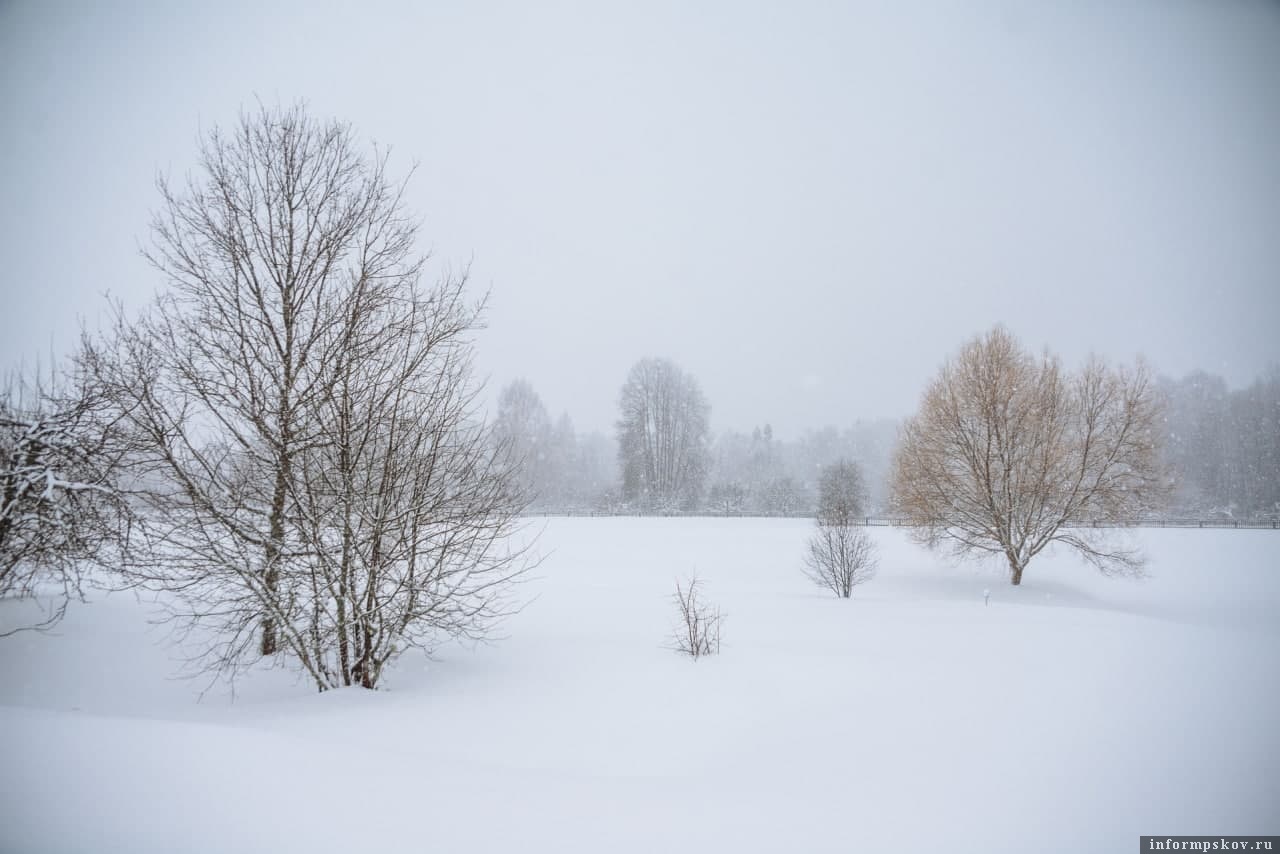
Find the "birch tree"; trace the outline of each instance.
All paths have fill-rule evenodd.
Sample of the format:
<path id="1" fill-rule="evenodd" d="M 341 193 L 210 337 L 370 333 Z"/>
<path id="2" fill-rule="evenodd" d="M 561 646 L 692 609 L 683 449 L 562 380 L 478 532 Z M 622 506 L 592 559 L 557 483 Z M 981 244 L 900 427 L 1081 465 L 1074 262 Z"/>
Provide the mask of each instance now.
<path id="1" fill-rule="evenodd" d="M 466 304 L 462 281 L 422 294 L 411 288 L 372 287 L 341 332 L 334 381 L 323 388 L 315 412 L 316 440 L 301 452 L 290 495 L 307 559 L 288 579 L 288 600 L 300 602 L 289 643 L 307 646 L 294 651 L 320 687 L 376 686 L 386 665 L 410 646 L 430 652 L 443 638 L 483 639 L 497 619 L 513 610 L 512 587 L 527 566 L 525 548 L 511 544 L 526 499 L 507 449 L 494 441 L 475 414 L 469 334 L 475 328 L 479 307 Z"/>
<path id="2" fill-rule="evenodd" d="M 403 206 L 404 183 L 390 180 L 385 150 L 362 155 L 348 124 L 318 121 L 299 105 L 244 114 L 230 131 L 214 129 L 204 141 L 198 171 L 179 186 L 164 179 L 148 257 L 168 284 L 146 314 L 132 321 L 119 312 L 114 332 L 88 348 L 88 361 L 141 446 L 131 463 L 150 486 L 145 495 L 147 551 L 127 567 L 135 581 L 172 593 L 176 617 L 186 626 L 205 625 L 207 646 L 195 654 L 204 665 L 226 675 L 259 657 L 286 653 L 324 690 L 349 683 L 373 688 L 387 662 L 408 645 L 428 646 L 439 635 L 477 636 L 505 608 L 497 603 L 521 566 L 519 554 L 502 552 L 521 498 L 471 406 L 470 334 L 480 323 L 483 304 L 466 302 L 466 277 L 447 277 L 429 289 L 421 284 L 424 258 L 415 251 L 417 226 Z"/>

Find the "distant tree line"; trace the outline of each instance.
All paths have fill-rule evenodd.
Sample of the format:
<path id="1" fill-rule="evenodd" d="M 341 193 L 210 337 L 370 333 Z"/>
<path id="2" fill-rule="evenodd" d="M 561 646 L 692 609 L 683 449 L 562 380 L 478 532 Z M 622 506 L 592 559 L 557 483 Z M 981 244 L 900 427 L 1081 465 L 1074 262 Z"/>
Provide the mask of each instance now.
<path id="1" fill-rule="evenodd" d="M 615 435 L 576 434 L 567 413 L 553 424 L 545 406 L 527 379 L 516 379 L 499 393 L 494 436 L 505 444 L 522 468 L 524 483 L 532 497 L 531 510 L 586 512 L 592 511 L 653 513 L 701 511 L 731 515 L 808 515 L 815 509 L 822 469 L 841 460 L 857 460 L 870 481 L 870 507 L 879 507 L 884 499 L 884 484 L 898 424 L 892 420 L 861 422 L 843 430 L 832 427 L 811 431 L 792 441 L 778 439 L 767 422 L 748 433 L 728 429 L 713 437 L 709 423 L 710 406 L 694 378 L 666 359 L 643 359 L 632 368 L 620 392 L 620 413 Z"/>
<path id="2" fill-rule="evenodd" d="M 1175 490 L 1171 508 L 1173 513 L 1199 518 L 1223 517 L 1244 520 L 1280 520 L 1280 367 L 1273 366 L 1246 388 L 1230 390 L 1222 377 L 1199 371 L 1178 380 L 1163 378 L 1159 384 L 1165 403 L 1164 456 L 1175 478 Z"/>
<path id="3" fill-rule="evenodd" d="M 722 512 L 761 515 L 811 515 L 818 511 L 821 479 L 825 470 L 842 462 L 856 461 L 866 481 L 867 495 L 861 507 L 866 514 L 881 512 L 885 508 L 887 472 L 899 425 L 895 419 L 859 421 L 842 429 L 830 426 L 805 432 L 795 440 L 784 440 L 775 436 L 769 424 L 754 428 L 750 433 L 728 430 L 720 433 L 712 446 L 712 473 L 708 499 L 708 508 Z"/>
<path id="4" fill-rule="evenodd" d="M 519 379 L 508 384 L 500 393 L 493 422 L 493 439 L 517 467 L 522 492 L 530 497 L 532 509 L 585 511 L 598 508 L 617 491 L 616 445 L 612 438 L 598 432 L 581 434 L 576 431 L 568 414 L 564 412 L 553 422 L 542 400 L 527 380 Z"/>
<path id="5" fill-rule="evenodd" d="M 792 440 L 777 438 L 768 422 L 747 431 L 728 429 L 714 432 L 709 421 L 710 406 L 693 377 L 666 359 L 646 359 L 635 364 L 620 393 L 620 416 L 615 435 L 576 432 L 567 413 L 553 422 L 529 380 L 517 379 L 502 389 L 494 429 L 522 464 L 523 484 L 532 497 L 532 512 L 702 512 L 727 515 L 806 516 L 817 512 L 822 471 L 842 461 L 856 461 L 866 482 L 866 515 L 889 515 L 890 466 L 903 422 L 891 419 L 861 420 L 848 427 L 812 429 Z M 1198 371 L 1180 380 L 1161 378 L 1153 384 L 1160 406 L 1160 461 L 1173 489 L 1162 513 L 1170 517 L 1269 520 L 1280 518 L 1280 368 L 1272 368 L 1247 388 L 1231 390 L 1221 377 Z"/>
<path id="6" fill-rule="evenodd" d="M 768 422 L 749 433 L 730 429 L 713 434 L 709 422 L 710 407 L 693 377 L 668 360 L 646 359 L 635 364 L 620 393 L 620 416 L 613 437 L 597 432 L 577 433 L 567 413 L 554 420 L 528 379 L 516 379 L 500 390 L 494 420 L 494 435 L 520 467 L 523 486 L 531 497 L 530 512 L 629 512 L 642 513 L 703 512 L 728 515 L 811 516 L 818 506 L 820 480 L 826 468 L 843 461 L 857 461 L 868 483 L 864 512 L 879 512 L 886 499 L 886 478 L 899 424 L 893 420 L 860 421 L 849 427 L 811 430 L 794 440 L 779 439 Z"/>

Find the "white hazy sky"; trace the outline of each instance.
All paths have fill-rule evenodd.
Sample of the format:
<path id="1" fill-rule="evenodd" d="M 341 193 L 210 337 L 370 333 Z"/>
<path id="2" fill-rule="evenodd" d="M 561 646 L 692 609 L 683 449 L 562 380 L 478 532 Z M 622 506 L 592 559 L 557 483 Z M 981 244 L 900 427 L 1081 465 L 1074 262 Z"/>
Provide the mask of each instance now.
<path id="1" fill-rule="evenodd" d="M 701 379 L 717 428 L 771 422 L 781 435 L 861 417 L 906 415 L 939 362 L 964 339 L 1002 320 L 1034 348 L 1047 345 L 1074 363 L 1092 350 L 1120 359 L 1143 353 L 1170 375 L 1202 366 L 1242 385 L 1280 356 L 1280 4 L 1258 2 L 864 3 L 135 3 L 0 2 L 0 363 L 7 365 L 70 345 L 80 318 L 94 319 L 105 291 L 139 306 L 161 283 L 139 258 L 159 171 L 182 173 L 194 163 L 197 133 L 254 101 L 307 99 L 317 114 L 351 120 L 363 137 L 393 145 L 399 167 L 420 163 L 410 198 L 438 261 L 465 265 L 494 298 L 478 361 L 494 388 L 521 374 L 530 379 L 553 411 L 568 410 L 580 428 L 609 428 L 627 367 L 642 355 L 669 355 Z"/>

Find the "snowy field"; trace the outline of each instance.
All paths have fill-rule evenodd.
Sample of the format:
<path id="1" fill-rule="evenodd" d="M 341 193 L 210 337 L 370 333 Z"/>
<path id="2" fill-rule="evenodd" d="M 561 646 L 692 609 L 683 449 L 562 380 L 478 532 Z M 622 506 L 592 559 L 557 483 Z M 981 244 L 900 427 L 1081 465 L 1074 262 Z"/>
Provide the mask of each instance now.
<path id="1" fill-rule="evenodd" d="M 121 593 L 73 609 L 56 633 L 0 639 L 0 851 L 344 851 L 527 852 L 1132 851 L 1140 834 L 1280 834 L 1280 531 L 1154 531 L 1137 534 L 1152 560 L 1148 580 L 1106 579 L 1068 555 L 1043 555 L 1030 565 L 1022 589 L 1009 588 L 996 566 L 952 565 L 912 545 L 898 529 L 873 530 L 882 549 L 880 575 L 843 602 L 810 585 L 798 568 L 807 520 L 547 519 L 541 542 L 547 558 L 525 588 L 530 605 L 506 624 L 504 641 L 476 649 L 444 648 L 433 661 L 404 657 L 379 693 L 352 690 L 320 695 L 281 669 L 249 674 L 233 699 L 222 689 L 172 678 L 179 668 L 148 621 L 156 607 Z M 723 654 L 695 663 L 666 650 L 674 579 L 696 570 L 726 616 Z M 0 624 L 13 623 L 15 605 L 5 602 Z"/>

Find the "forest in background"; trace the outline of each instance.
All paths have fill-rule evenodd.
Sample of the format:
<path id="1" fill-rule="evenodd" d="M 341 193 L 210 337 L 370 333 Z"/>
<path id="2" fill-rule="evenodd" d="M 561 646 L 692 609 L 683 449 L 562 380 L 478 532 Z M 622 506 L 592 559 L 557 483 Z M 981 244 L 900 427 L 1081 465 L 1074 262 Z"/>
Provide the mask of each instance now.
<path id="1" fill-rule="evenodd" d="M 533 496 L 530 513 L 626 513 L 700 512 L 725 515 L 798 516 L 813 514 L 818 480 L 822 469 L 840 460 L 853 460 L 863 469 L 872 514 L 892 516 L 886 480 L 901 421 L 886 418 L 861 420 L 846 426 L 827 425 L 789 439 L 776 436 L 767 420 L 749 430 L 707 428 L 698 445 L 702 473 L 687 500 L 675 506 L 647 503 L 625 493 L 618 432 L 577 432 L 567 411 L 553 419 L 529 380 L 518 379 L 504 387 L 498 399 L 495 433 L 523 463 L 525 484 Z M 1280 521 L 1280 367 L 1270 367 L 1246 388 L 1230 389 L 1223 377 L 1200 370 L 1179 379 L 1161 377 L 1158 385 L 1164 408 L 1163 455 L 1175 488 L 1166 517 L 1250 521 Z"/>

